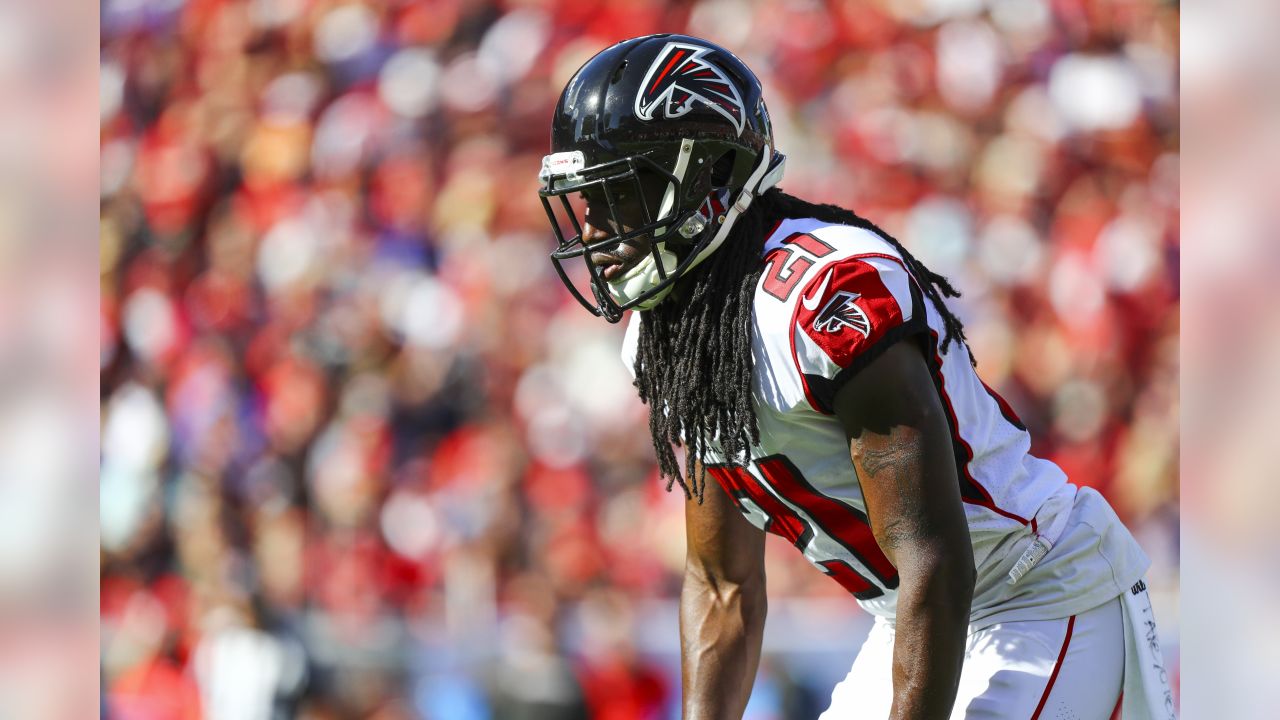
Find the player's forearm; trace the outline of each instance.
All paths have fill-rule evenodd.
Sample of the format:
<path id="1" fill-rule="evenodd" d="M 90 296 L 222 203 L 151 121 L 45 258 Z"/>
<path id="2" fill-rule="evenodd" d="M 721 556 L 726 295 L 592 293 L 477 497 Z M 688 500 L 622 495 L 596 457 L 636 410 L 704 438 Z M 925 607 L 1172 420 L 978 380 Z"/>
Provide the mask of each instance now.
<path id="1" fill-rule="evenodd" d="M 898 554 L 905 567 L 900 568 L 901 582 L 898 599 L 893 667 L 894 700 L 890 720 L 945 720 L 951 716 L 962 667 L 974 578 L 971 556 L 965 552 L 924 551 L 904 562 L 904 553 Z"/>
<path id="2" fill-rule="evenodd" d="M 682 590 L 680 623 L 682 659 L 683 715 L 684 720 L 716 720 L 741 718 L 751 691 L 758 665 L 767 603 L 763 575 L 738 584 L 714 580 L 694 572 L 687 572 Z"/>

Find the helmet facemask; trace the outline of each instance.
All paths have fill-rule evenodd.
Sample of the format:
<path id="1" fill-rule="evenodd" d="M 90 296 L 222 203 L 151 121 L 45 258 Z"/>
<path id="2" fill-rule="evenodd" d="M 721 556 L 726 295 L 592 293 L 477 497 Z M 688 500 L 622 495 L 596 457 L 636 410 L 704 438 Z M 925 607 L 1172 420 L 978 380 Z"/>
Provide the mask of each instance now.
<path id="1" fill-rule="evenodd" d="M 616 323 L 627 308 L 650 309 L 668 295 L 678 279 L 707 257 L 726 237 L 729 227 L 758 191 L 764 190 L 765 169 L 781 168 L 781 155 L 765 152 L 736 198 L 731 197 L 733 187 L 713 187 L 713 167 L 718 171 L 725 165 L 717 161 L 734 160 L 733 149 L 718 142 L 684 139 L 669 169 L 648 154 L 630 155 L 588 166 L 581 151 L 554 153 L 543 158 L 540 197 L 559 243 L 551 258 L 562 280 L 581 304 L 595 314 Z M 610 250 L 627 241 L 648 236 L 649 254 L 619 278 L 607 281 L 591 260 L 591 253 Z M 588 275 L 593 302 L 573 283 L 565 264 L 580 257 Z M 583 219 L 589 211 L 592 226 L 603 228 L 601 215 L 612 233 L 606 240 L 588 244 L 583 239 Z"/>

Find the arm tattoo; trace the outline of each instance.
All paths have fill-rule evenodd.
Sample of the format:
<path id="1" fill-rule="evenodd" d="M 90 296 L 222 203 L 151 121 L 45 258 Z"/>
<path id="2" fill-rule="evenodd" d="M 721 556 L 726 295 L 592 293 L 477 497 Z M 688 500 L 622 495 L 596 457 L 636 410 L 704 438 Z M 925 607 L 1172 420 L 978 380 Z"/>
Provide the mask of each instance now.
<path id="1" fill-rule="evenodd" d="M 921 449 L 921 439 L 917 433 L 891 432 L 891 435 L 880 443 L 881 447 L 867 447 L 866 441 L 857 441 L 861 449 L 859 464 L 869 477 L 881 477 L 882 471 L 889 470 L 890 474 L 884 477 L 890 481 L 894 481 L 899 470 L 913 462 L 918 462 Z"/>
<path id="2" fill-rule="evenodd" d="M 921 464 L 922 441 L 918 433 L 911 432 L 891 432 L 889 437 L 879 438 L 878 447 L 868 448 L 866 442 L 856 441 L 860 445 L 855 464 L 866 480 L 882 487 L 888 487 L 893 498 L 891 502 L 895 509 L 893 516 L 882 527 L 873 521 L 873 531 L 880 545 L 886 549 L 893 549 L 919 537 L 925 524 L 922 507 L 910 500 L 909 496 L 900 495 L 901 486 Z"/>
<path id="3" fill-rule="evenodd" d="M 904 460 L 905 449 L 898 444 L 891 444 L 884 448 L 872 449 L 863 449 L 861 460 L 861 466 L 869 476 L 878 477 L 886 468 L 894 472 Z M 890 477 L 896 475 L 895 471 Z"/>
<path id="4" fill-rule="evenodd" d="M 885 525 L 876 535 L 877 543 L 884 549 L 894 550 L 921 536 L 920 532 L 904 519 L 894 519 Z"/>

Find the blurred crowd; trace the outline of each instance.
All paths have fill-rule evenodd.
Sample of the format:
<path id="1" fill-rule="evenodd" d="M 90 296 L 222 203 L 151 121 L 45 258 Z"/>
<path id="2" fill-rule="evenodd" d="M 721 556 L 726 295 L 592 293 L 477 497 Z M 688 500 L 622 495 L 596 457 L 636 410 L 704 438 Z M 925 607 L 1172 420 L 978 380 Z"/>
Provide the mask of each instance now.
<path id="1" fill-rule="evenodd" d="M 615 720 L 678 717 L 678 652 L 673 604 L 683 563 L 683 496 L 665 492 L 654 468 L 644 414 L 617 355 L 621 330 L 589 316 L 568 296 L 546 258 L 553 241 L 535 190 L 553 105 L 566 80 L 591 55 L 626 36 L 684 31 L 733 48 L 762 78 L 780 149 L 790 157 L 783 189 L 811 200 L 842 204 L 883 226 L 965 293 L 956 303 L 986 382 L 1004 394 L 1033 431 L 1036 451 L 1108 497 L 1155 561 L 1150 579 L 1170 654 L 1176 655 L 1178 534 L 1178 4 L 1151 0 L 706 0 L 665 4 L 649 0 L 105 0 L 101 6 L 101 607 L 104 716 L 120 720 L 601 718 Z M 807 653 L 803 643 L 770 642 L 749 718 L 814 717 L 857 646 L 856 637 L 834 662 Z M 858 622 L 854 601 L 788 549 L 769 546 L 770 597 Z"/>

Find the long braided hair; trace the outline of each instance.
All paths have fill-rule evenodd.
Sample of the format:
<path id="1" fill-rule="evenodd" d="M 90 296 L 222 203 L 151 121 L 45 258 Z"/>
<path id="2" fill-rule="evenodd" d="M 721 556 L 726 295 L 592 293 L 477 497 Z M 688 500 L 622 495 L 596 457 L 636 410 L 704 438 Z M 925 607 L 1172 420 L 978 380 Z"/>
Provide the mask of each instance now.
<path id="1" fill-rule="evenodd" d="M 881 236 L 898 250 L 908 269 L 935 306 L 944 323 L 943 353 L 952 341 L 966 342 L 962 323 L 948 310 L 942 298 L 960 295 L 945 277 L 929 270 L 893 237 L 852 211 L 834 205 L 810 203 L 773 188 L 761 195 L 738 221 L 721 248 L 680 281 L 670 297 L 642 315 L 635 362 L 635 385 L 642 401 L 649 405 L 649 427 L 661 474 L 668 479 L 668 491 L 678 482 L 688 499 L 704 500 L 705 477 L 695 477 L 695 464 L 715 442 L 727 463 L 743 465 L 750 461 L 750 448 L 760 440 L 750 384 L 753 364 L 751 348 L 753 302 L 760 275 L 766 266 L 761 255 L 767 231 L 784 218 L 810 218 L 867 229 Z M 674 448 L 685 448 L 683 474 Z"/>

